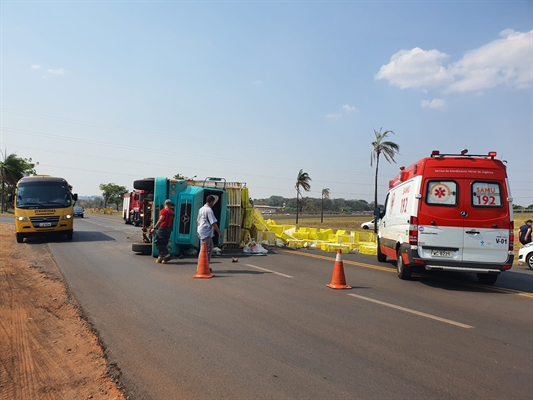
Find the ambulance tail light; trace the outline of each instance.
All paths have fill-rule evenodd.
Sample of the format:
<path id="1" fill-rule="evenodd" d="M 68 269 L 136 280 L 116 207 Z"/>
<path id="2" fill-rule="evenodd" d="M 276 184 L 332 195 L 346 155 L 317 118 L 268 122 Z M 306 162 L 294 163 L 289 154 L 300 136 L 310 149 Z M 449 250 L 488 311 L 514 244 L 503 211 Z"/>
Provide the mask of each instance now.
<path id="1" fill-rule="evenodd" d="M 409 244 L 412 245 L 418 245 L 418 218 L 414 216 L 410 216 L 409 227 Z"/>
<path id="2" fill-rule="evenodd" d="M 512 221 L 510 222 L 509 231 L 509 246 L 508 250 L 510 253 L 514 252 L 514 221 Z"/>

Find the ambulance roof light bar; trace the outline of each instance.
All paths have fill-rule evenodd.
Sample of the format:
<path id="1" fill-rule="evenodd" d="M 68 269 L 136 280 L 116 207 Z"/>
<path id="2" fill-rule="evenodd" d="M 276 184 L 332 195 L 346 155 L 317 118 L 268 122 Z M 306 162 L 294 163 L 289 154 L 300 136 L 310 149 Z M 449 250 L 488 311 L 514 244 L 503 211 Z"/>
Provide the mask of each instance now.
<path id="1" fill-rule="evenodd" d="M 490 151 L 488 154 L 490 158 L 491 156 L 492 160 L 495 156 L 496 158 L 497 152 L 495 151 Z"/>

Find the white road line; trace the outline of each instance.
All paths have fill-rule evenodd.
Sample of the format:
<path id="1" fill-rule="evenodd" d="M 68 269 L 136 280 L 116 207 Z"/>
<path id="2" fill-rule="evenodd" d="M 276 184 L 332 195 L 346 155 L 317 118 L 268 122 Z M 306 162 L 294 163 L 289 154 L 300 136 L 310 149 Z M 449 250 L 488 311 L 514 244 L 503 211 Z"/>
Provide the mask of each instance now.
<path id="1" fill-rule="evenodd" d="M 392 304 L 384 302 L 370 298 L 354 294 L 347 294 L 350 296 L 354 297 L 371 302 L 385 306 L 403 311 L 442 322 L 457 326 L 463 328 L 469 329 L 474 327 L 469 325 L 439 317 L 414 310 Z"/>
<path id="2" fill-rule="evenodd" d="M 288 275 L 274 271 L 263 268 L 254 265 L 248 264 L 244 264 L 247 266 L 258 269 L 264 271 L 272 273 L 278 275 L 288 278 L 293 278 L 293 276 Z"/>

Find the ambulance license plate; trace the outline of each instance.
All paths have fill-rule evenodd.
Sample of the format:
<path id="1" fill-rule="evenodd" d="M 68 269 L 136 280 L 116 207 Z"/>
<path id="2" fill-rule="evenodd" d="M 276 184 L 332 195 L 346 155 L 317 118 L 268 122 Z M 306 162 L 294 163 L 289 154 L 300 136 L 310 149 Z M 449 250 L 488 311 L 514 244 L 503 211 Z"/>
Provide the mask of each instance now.
<path id="1" fill-rule="evenodd" d="M 45 222 L 43 223 L 39 223 L 39 227 L 51 227 L 51 223 L 49 222 Z"/>
<path id="2" fill-rule="evenodd" d="M 431 250 L 431 256 L 444 257 L 452 258 L 452 253 L 451 251 L 441 250 Z"/>

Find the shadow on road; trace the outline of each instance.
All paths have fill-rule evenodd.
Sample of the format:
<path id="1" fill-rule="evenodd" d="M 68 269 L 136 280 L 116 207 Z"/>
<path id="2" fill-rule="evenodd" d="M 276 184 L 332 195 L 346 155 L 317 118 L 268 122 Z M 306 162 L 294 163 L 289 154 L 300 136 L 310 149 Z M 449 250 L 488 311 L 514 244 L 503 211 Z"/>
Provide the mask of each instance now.
<path id="1" fill-rule="evenodd" d="M 516 294 L 512 292 L 506 292 L 505 289 L 533 294 L 533 274 L 527 274 L 515 273 L 512 270 L 501 273 L 495 285 L 491 286 L 480 284 L 477 279 L 476 274 L 472 273 L 433 271 L 428 271 L 421 268 L 414 268 L 411 280 L 432 287 L 452 291 L 507 294 Z M 394 262 L 390 262 L 391 269 L 395 269 L 396 267 Z M 522 266 L 513 265 L 514 270 Z"/>
<path id="2" fill-rule="evenodd" d="M 115 241 L 115 239 L 103 233 L 94 231 L 74 231 L 72 242 L 94 242 L 111 241 Z M 66 239 L 65 235 L 50 235 L 45 236 L 32 236 L 24 238 L 27 244 L 59 243 L 66 242 L 71 242 Z"/>

